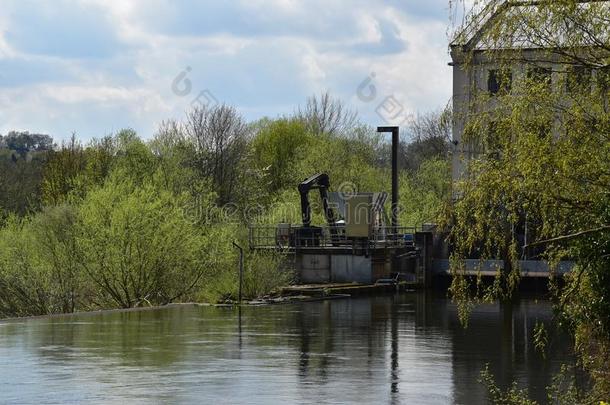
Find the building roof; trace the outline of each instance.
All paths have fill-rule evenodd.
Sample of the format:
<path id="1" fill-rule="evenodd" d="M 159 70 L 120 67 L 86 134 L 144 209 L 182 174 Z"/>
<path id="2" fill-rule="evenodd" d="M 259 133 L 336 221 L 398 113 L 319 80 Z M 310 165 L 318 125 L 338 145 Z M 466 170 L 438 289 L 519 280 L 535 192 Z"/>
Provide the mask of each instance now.
<path id="1" fill-rule="evenodd" d="M 450 45 L 452 48 L 459 47 L 466 50 L 545 48 L 544 44 L 536 36 L 544 26 L 552 27 L 546 39 L 549 47 L 566 43 L 568 37 L 572 38 L 574 31 L 580 29 L 584 31 L 584 27 L 570 26 L 566 24 L 559 24 L 554 17 L 552 7 L 540 7 L 547 1 L 533 0 L 491 0 L 481 11 L 475 14 L 462 30 L 457 33 Z M 597 25 L 597 33 L 606 36 L 601 39 L 607 42 L 610 36 L 610 30 L 608 20 L 610 16 L 610 0 L 576 0 L 577 8 L 573 14 L 580 17 L 575 20 L 579 23 L 585 21 L 592 26 Z M 581 46 L 596 45 L 593 40 L 584 35 L 579 39 Z M 575 45 L 572 39 L 570 45 Z M 565 34 L 570 31 L 570 35 Z"/>

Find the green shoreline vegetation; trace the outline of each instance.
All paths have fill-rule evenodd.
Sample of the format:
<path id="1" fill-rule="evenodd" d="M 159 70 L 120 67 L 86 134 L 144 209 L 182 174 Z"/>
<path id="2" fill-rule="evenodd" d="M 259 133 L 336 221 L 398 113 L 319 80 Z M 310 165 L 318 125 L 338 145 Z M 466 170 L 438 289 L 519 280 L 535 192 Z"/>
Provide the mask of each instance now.
<path id="1" fill-rule="evenodd" d="M 0 162 L 2 169 L 0 209 L 0 317 L 16 317 L 92 310 L 163 305 L 174 302 L 228 302 L 237 299 L 237 253 L 231 242 L 236 241 L 247 248 L 247 225 L 253 223 L 274 225 L 280 222 L 300 223 L 299 197 L 295 185 L 313 173 L 323 171 L 329 173 L 335 188 L 347 181 L 362 190 L 389 190 L 388 144 L 375 130 L 359 123 L 354 114 L 346 110 L 340 101 L 325 94 L 319 98 L 313 97 L 294 116 L 247 123 L 236 109 L 225 105 L 191 110 L 182 121 L 165 121 L 148 142 L 129 129 L 82 145 L 75 137 L 55 148 L 48 137 L 14 132 L 1 139 Z M 411 123 L 412 141 L 401 148 L 404 160 L 412 163 L 401 173 L 401 193 L 406 205 L 401 221 L 413 225 L 435 217 L 450 191 L 448 156 L 449 112 L 431 113 Z M 281 254 L 250 252 L 246 248 L 244 294 L 248 299 L 263 296 L 292 281 L 292 274 L 283 267 Z M 321 212 L 316 213 L 318 222 L 322 220 Z M 32 142 L 41 137 L 45 142 Z M 23 193 L 12 192 L 22 187 Z M 331 109 L 339 114 L 327 114 Z"/>

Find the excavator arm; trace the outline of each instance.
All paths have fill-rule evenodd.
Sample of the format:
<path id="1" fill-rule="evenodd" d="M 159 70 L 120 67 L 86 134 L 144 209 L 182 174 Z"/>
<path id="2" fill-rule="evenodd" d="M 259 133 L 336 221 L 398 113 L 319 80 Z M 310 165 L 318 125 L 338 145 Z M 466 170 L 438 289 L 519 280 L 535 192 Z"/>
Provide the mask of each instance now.
<path id="1" fill-rule="evenodd" d="M 300 195 L 303 227 L 311 227 L 311 208 L 309 200 L 309 191 L 313 189 L 318 189 L 319 191 L 323 206 L 324 214 L 327 222 L 331 228 L 335 225 L 335 215 L 329 203 L 328 194 L 328 190 L 330 186 L 329 176 L 325 173 L 318 173 L 299 184 L 298 188 Z"/>

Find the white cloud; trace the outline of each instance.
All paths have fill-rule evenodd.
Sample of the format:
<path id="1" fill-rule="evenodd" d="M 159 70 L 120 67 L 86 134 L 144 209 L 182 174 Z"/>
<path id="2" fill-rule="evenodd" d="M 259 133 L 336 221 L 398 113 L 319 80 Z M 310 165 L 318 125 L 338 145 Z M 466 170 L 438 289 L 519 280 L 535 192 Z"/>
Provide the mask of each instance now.
<path id="1" fill-rule="evenodd" d="M 8 0 L 11 6 L 0 9 L 0 64 L 11 62 L 10 86 L 0 78 L 0 133 L 14 128 L 37 130 L 65 137 L 73 130 L 84 136 L 99 136 L 123 126 L 131 126 L 148 137 L 161 119 L 172 117 L 180 118 L 192 99 L 202 90 L 208 89 L 220 100 L 235 104 L 250 119 L 289 113 L 309 95 L 328 89 L 360 110 L 365 120 L 374 125 L 380 120 L 375 114 L 376 102 L 364 104 L 355 97 L 356 87 L 371 71 L 376 73 L 375 83 L 381 96 L 394 95 L 410 112 L 422 111 L 444 105 L 451 93 L 451 73 L 448 67 L 445 9 L 438 11 L 438 19 L 429 15 L 432 5 L 423 10 L 420 1 L 342 0 L 331 2 L 319 0 L 244 0 L 228 3 L 211 3 L 195 1 L 172 2 L 168 0 L 77 0 L 46 4 L 40 7 L 64 7 L 73 3 L 73 11 L 95 9 L 99 16 L 90 32 L 82 37 L 99 40 L 98 33 L 112 33 L 115 43 L 104 54 L 89 56 L 86 44 L 75 43 L 70 55 L 62 58 L 59 47 L 52 55 L 41 55 L 44 49 L 36 48 L 37 54 L 30 54 L 26 48 L 16 48 L 10 36 L 2 35 L 13 26 L 27 27 L 23 34 L 35 39 L 37 27 L 28 25 L 28 21 L 16 20 L 11 10 L 22 9 L 18 16 L 36 13 L 38 4 Z M 188 66 L 192 69 L 188 76 L 193 88 L 189 97 L 177 97 L 171 90 L 172 80 Z M 22 62 L 27 75 L 19 73 L 18 64 Z M 44 69 L 25 69 L 31 63 Z M 413 15 L 425 11 L 426 17 Z"/>

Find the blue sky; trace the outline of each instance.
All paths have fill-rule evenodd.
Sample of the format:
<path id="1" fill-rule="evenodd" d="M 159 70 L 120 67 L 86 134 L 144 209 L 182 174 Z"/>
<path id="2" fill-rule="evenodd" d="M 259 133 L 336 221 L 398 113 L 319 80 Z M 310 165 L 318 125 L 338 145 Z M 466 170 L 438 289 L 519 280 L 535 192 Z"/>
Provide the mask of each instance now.
<path id="1" fill-rule="evenodd" d="M 248 120 L 290 114 L 311 94 L 329 91 L 358 111 L 363 121 L 373 125 L 399 122 L 408 115 L 439 108 L 447 103 L 451 94 L 451 72 L 447 50 L 448 0 L 234 0 L 230 1 L 184 0 L 57 0 L 51 1 L 3 0 L 0 10 L 0 134 L 13 129 L 48 133 L 58 140 L 67 139 L 74 131 L 81 140 L 102 136 L 126 127 L 134 128 L 142 137 L 149 138 L 163 119 L 180 118 L 193 102 L 225 102 L 236 106 Z M 358 87 L 370 77 L 361 89 L 375 88 L 375 97 L 359 97 Z"/>

